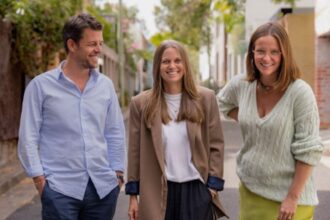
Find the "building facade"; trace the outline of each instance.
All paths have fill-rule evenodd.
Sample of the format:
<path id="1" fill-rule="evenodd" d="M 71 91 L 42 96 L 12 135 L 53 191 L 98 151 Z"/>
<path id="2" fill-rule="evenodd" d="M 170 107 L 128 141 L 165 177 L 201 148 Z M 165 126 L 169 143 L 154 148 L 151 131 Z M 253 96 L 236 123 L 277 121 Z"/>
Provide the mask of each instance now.
<path id="1" fill-rule="evenodd" d="M 321 121 L 321 128 L 330 128 L 330 65 L 330 1 L 326 0 L 317 0 L 315 10 L 315 25 L 316 47 L 316 53 L 315 60 L 316 64 L 315 77 L 315 92 L 318 104 Z"/>

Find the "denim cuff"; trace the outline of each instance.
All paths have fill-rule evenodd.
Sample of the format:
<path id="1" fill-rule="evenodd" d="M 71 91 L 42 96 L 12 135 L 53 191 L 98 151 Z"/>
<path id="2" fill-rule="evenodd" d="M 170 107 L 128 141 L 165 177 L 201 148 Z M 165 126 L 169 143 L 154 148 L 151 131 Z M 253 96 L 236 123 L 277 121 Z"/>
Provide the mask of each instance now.
<path id="1" fill-rule="evenodd" d="M 226 182 L 222 179 L 214 176 L 209 176 L 208 179 L 207 183 L 207 187 L 208 187 L 217 191 L 222 191 L 224 187 L 224 182 Z"/>
<path id="2" fill-rule="evenodd" d="M 127 183 L 126 182 L 125 189 L 125 193 L 129 195 L 139 195 L 139 181 L 131 181 Z"/>

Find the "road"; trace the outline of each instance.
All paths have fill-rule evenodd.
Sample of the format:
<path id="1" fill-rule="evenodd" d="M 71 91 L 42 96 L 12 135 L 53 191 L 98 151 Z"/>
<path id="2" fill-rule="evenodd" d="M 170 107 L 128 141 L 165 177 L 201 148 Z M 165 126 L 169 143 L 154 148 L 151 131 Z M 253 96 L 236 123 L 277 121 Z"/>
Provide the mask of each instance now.
<path id="1" fill-rule="evenodd" d="M 237 219 L 239 211 L 238 204 L 238 185 L 239 181 L 235 172 L 235 158 L 242 143 L 242 138 L 237 124 L 231 121 L 223 121 L 223 126 L 226 146 L 225 151 L 225 170 L 224 175 L 226 183 L 225 184 L 225 190 L 219 194 L 224 207 L 231 219 Z M 321 163 L 315 170 L 315 180 L 318 191 L 320 202 L 319 206 L 316 208 L 314 220 L 330 220 L 330 169 Z M 41 207 L 39 199 L 35 198 L 32 202 L 13 213 L 7 220 L 23 220 L 30 219 L 28 220 L 41 219 L 40 214 Z M 124 196 L 124 192 L 121 192 L 118 201 L 116 213 L 114 220 L 127 220 L 128 196 Z"/>

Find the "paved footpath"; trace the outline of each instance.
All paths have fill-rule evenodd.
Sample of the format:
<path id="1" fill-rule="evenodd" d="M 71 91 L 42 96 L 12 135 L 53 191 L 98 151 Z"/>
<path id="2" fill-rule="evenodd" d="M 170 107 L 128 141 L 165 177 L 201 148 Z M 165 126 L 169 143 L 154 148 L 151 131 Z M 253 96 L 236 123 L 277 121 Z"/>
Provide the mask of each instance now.
<path id="1" fill-rule="evenodd" d="M 238 205 L 238 185 L 239 181 L 235 172 L 236 165 L 235 158 L 242 143 L 242 139 L 237 124 L 230 121 L 224 121 L 223 123 L 226 146 L 225 153 L 225 164 L 224 175 L 226 182 L 224 191 L 219 194 L 225 209 L 231 218 L 235 220 L 237 219 L 239 210 Z M 36 220 L 40 219 L 40 212 L 41 208 L 39 199 L 33 186 L 31 181 L 25 180 L 24 190 L 20 189 L 15 189 L 10 196 L 0 198 L 0 220 L 6 219 L 9 220 Z M 321 162 L 315 169 L 315 180 L 319 195 L 320 203 L 315 212 L 315 220 L 330 220 L 330 147 L 330 130 L 323 130 L 321 134 L 323 141 L 327 148 L 322 158 Z M 127 220 L 128 198 L 122 190 L 119 196 L 116 213 L 114 220 Z M 24 200 L 24 195 L 28 193 L 32 194 L 32 201 L 26 202 L 24 206 L 19 209 L 8 212 L 5 218 L 1 218 L 1 214 L 9 210 L 11 203 L 15 204 Z"/>

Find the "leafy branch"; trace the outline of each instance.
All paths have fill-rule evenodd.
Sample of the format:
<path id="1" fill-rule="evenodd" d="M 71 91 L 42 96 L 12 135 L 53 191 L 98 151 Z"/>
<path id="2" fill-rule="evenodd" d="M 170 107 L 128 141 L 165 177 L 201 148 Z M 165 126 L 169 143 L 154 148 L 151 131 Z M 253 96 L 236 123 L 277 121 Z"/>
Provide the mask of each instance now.
<path id="1" fill-rule="evenodd" d="M 227 34 L 228 33 L 232 32 L 235 26 L 238 25 L 242 24 L 244 21 L 244 7 L 245 1 L 243 0 L 216 0 L 213 7 L 214 17 L 214 19 L 219 23 L 223 23 L 225 26 Z"/>
<path id="2" fill-rule="evenodd" d="M 47 70 L 54 60 L 56 54 L 62 47 L 62 38 L 61 31 L 65 21 L 81 7 L 81 0 L 72 0 L 66 1 L 50 0 L 46 1 L 40 0 L 20 0 L 18 1 L 8 1 L 12 3 L 6 7 L 5 2 L 1 2 L 0 7 L 2 9 L 6 8 L 6 11 L 1 11 L 3 17 L 11 22 L 14 27 L 13 38 L 14 36 L 14 61 L 18 63 L 22 66 L 25 73 L 31 77 L 33 77 L 46 70 Z"/>

